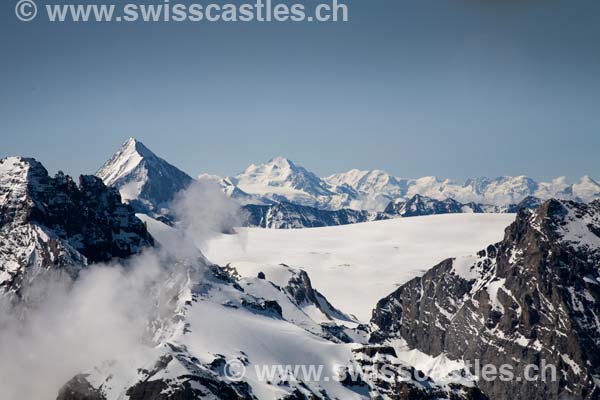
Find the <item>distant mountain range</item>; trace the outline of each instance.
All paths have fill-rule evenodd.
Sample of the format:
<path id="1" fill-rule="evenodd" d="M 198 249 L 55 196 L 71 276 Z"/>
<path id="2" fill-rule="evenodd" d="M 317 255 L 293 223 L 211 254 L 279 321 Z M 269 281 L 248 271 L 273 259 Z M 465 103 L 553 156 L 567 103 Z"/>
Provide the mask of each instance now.
<path id="1" fill-rule="evenodd" d="M 241 173 L 233 177 L 221 177 L 204 174 L 198 176 L 197 180 L 207 180 L 217 183 L 227 195 L 245 205 L 262 205 L 287 204 L 278 206 L 279 225 L 293 226 L 297 223 L 282 221 L 282 210 L 292 212 L 290 204 L 326 211 L 335 211 L 343 209 L 362 210 L 369 212 L 384 212 L 397 216 L 427 215 L 440 212 L 516 212 L 519 203 L 528 198 L 535 203 L 550 198 L 569 199 L 586 202 L 600 198 L 600 184 L 588 176 L 584 176 L 576 183 L 568 183 L 564 177 L 554 179 L 550 182 L 537 182 L 525 176 L 469 179 L 463 184 L 434 177 L 426 177 L 415 179 L 398 178 L 380 170 L 362 171 L 356 169 L 322 178 L 306 169 L 283 157 L 276 157 L 263 164 L 252 164 Z M 193 181 L 191 177 L 156 155 L 136 139 L 130 138 L 121 147 L 96 174 L 106 185 L 118 188 L 123 198 L 139 212 L 159 215 L 168 212 L 169 204 L 177 192 L 185 188 Z M 254 222 L 260 213 L 273 215 L 273 209 L 250 207 Z M 295 209 L 289 218 L 294 219 L 300 213 L 306 214 L 308 209 Z M 362 217 L 349 220 L 361 220 L 375 214 L 365 213 Z M 330 220 L 348 220 L 328 214 Z M 408 206 L 421 208 L 412 212 Z M 264 220 L 259 225 L 268 225 Z"/>

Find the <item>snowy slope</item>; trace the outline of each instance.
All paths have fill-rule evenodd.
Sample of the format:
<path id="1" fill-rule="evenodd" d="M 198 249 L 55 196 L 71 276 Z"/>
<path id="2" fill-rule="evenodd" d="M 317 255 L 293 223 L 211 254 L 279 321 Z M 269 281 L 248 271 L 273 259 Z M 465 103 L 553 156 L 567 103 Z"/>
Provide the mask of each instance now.
<path id="1" fill-rule="evenodd" d="M 240 229 L 239 235 L 223 235 L 210 242 L 205 253 L 209 259 L 222 265 L 230 263 L 244 276 L 254 276 L 262 270 L 268 277 L 277 273 L 280 263 L 307 270 L 315 285 L 334 304 L 364 321 L 369 319 L 373 308 L 382 295 L 392 292 L 397 286 L 422 273 L 432 265 L 447 257 L 471 253 L 486 245 L 502 239 L 503 229 L 514 220 L 514 214 L 455 214 L 379 221 L 343 226 L 294 230 L 268 230 L 257 228 Z"/>

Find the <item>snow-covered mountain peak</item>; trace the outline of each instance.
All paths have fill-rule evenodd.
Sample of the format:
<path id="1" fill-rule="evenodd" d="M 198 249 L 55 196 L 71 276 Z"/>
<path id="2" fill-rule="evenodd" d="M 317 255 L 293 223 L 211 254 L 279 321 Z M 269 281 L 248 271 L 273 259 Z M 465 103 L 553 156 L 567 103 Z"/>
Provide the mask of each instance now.
<path id="1" fill-rule="evenodd" d="M 587 247 L 589 250 L 598 252 L 600 249 L 600 200 L 595 200 L 589 203 L 581 203 L 568 200 L 561 200 L 551 199 L 545 203 L 536 210 L 532 212 L 528 220 L 529 225 L 547 238 L 551 238 L 556 237 L 558 242 L 566 242 L 575 247 Z"/>
<path id="2" fill-rule="evenodd" d="M 294 197 L 301 196 L 307 197 L 329 195 L 333 195 L 327 184 L 316 175 L 303 167 L 295 164 L 290 160 L 281 156 L 277 156 L 263 164 L 252 164 L 242 173 L 231 179 L 236 184 L 244 191 L 251 194 L 271 194 L 276 196 L 290 196 Z"/>
<path id="3" fill-rule="evenodd" d="M 281 156 L 276 156 L 269 160 L 268 164 L 270 164 L 274 166 L 274 167 L 288 169 L 295 169 L 297 168 L 295 164 L 289 159 L 285 157 Z"/>
<path id="4" fill-rule="evenodd" d="M 366 209 L 372 211 L 381 211 L 392 199 L 402 197 L 406 194 L 408 180 L 397 178 L 384 171 L 376 169 L 372 170 L 365 170 L 353 169 L 346 172 L 334 174 L 323 180 L 333 187 L 331 189 L 338 193 L 347 193 L 349 201 L 343 206 L 358 209 Z"/>
<path id="5" fill-rule="evenodd" d="M 8 157 L 0 160 L 0 179 L 4 180 L 3 184 L 4 183 L 8 185 L 10 184 L 9 179 L 13 179 L 17 178 L 22 179 L 26 178 L 29 170 L 32 164 L 36 160 L 19 157 L 16 157 Z"/>
<path id="6" fill-rule="evenodd" d="M 278 156 L 271 159 L 266 163 L 262 164 L 252 164 L 241 174 L 237 177 L 254 177 L 269 185 L 278 186 L 277 182 L 286 181 L 293 178 L 295 174 L 312 174 L 301 167 L 296 166 L 291 160 L 281 156 Z"/>
<path id="7" fill-rule="evenodd" d="M 600 198 L 600 184 L 588 175 L 585 175 L 576 183 L 572 185 L 572 191 L 573 195 L 581 199 Z"/>
<path id="8" fill-rule="evenodd" d="M 36 193 L 43 192 L 47 185 L 48 173 L 41 163 L 32 158 L 18 157 L 10 157 L 0 160 L 0 224 L 7 222 L 8 220 L 17 221 L 23 221 L 27 218 L 28 214 L 27 210 L 35 207 L 35 197 Z"/>
<path id="9" fill-rule="evenodd" d="M 343 173 L 334 174 L 323 179 L 329 183 L 336 186 L 340 186 L 345 184 L 359 191 L 365 192 L 369 193 L 375 191 L 385 192 L 390 190 L 394 192 L 398 190 L 400 183 L 398 179 L 384 171 L 376 169 L 372 170 L 365 170 L 353 169 Z"/>
<path id="10" fill-rule="evenodd" d="M 431 185 L 443 183 L 445 182 L 435 176 L 425 176 L 423 177 L 418 178 L 414 181 L 418 184 L 427 185 Z"/>
<path id="11" fill-rule="evenodd" d="M 22 156 L 10 156 L 0 160 L 0 173 L 4 173 L 14 168 L 23 169 L 19 167 L 25 164 L 29 164 L 33 159 L 21 157 Z"/>
<path id="12" fill-rule="evenodd" d="M 129 150 L 138 154 L 142 157 L 149 158 L 159 158 L 140 141 L 133 137 L 131 137 L 121 146 L 125 149 L 129 149 Z"/>
<path id="13" fill-rule="evenodd" d="M 135 169 L 140 164 L 144 158 L 158 158 L 155 154 L 150 151 L 146 146 L 135 138 L 132 137 L 125 141 L 113 156 L 97 171 L 96 175 L 102 179 L 107 185 L 112 185 Z"/>
<path id="14" fill-rule="evenodd" d="M 95 175 L 103 180 L 106 185 L 118 188 L 123 199 L 131 204 L 140 212 L 160 212 L 161 208 L 166 206 L 180 190 L 184 189 L 191 183 L 192 178 L 155 154 L 136 138 L 128 138 L 117 151 L 98 171 Z"/>
<path id="15" fill-rule="evenodd" d="M 553 178 L 550 183 L 550 185 L 552 185 L 555 187 L 565 187 L 569 185 L 567 178 L 568 177 L 562 176 L 554 178 Z"/>
<path id="16" fill-rule="evenodd" d="M 582 185 L 589 185 L 598 187 L 600 184 L 596 181 L 590 176 L 589 175 L 586 175 L 582 176 L 577 184 Z"/>
<path id="17" fill-rule="evenodd" d="M 513 182 L 514 185 L 521 185 L 526 187 L 531 190 L 535 190 L 537 188 L 538 184 L 533 179 L 529 177 L 524 175 L 519 175 L 521 176 L 511 177 L 502 177 L 501 180 L 504 181 L 509 181 Z"/>
<path id="18" fill-rule="evenodd" d="M 42 173 L 46 170 L 38 161 L 32 158 L 27 158 L 19 156 L 12 156 L 0 160 L 0 177 L 3 179 L 30 179 L 32 174 Z M 5 182 L 8 184 L 11 182 Z"/>

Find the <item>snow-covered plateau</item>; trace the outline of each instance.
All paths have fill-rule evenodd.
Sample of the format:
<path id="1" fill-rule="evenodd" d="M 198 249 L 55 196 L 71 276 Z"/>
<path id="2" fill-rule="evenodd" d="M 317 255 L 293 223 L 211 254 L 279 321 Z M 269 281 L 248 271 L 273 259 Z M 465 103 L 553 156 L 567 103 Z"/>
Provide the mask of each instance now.
<path id="1" fill-rule="evenodd" d="M 368 321 L 375 305 L 383 293 L 390 293 L 399 285 L 423 273 L 433 265 L 446 258 L 472 253 L 502 238 L 504 229 L 514 220 L 514 214 L 452 214 L 369 222 L 343 226 L 290 230 L 251 228 L 238 229 L 238 234 L 221 235 L 207 243 L 205 253 L 209 259 L 221 265 L 231 264 L 242 276 L 253 276 L 262 271 L 268 276 L 276 275 L 281 263 L 307 271 L 316 287 L 331 301 L 345 311 L 353 314 L 363 321 Z"/>

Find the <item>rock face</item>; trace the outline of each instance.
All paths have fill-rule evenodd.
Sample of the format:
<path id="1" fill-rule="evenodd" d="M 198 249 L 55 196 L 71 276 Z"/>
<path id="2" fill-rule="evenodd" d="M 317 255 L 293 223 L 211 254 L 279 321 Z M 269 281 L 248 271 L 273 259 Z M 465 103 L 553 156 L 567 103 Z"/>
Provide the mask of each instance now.
<path id="1" fill-rule="evenodd" d="M 399 199 L 390 202 L 384 210 L 383 214 L 391 216 L 409 217 L 431 215 L 459 213 L 516 213 L 520 208 L 534 209 L 540 206 L 542 202 L 540 199 L 530 196 L 527 197 L 517 204 L 510 204 L 506 206 L 498 206 L 471 202 L 463 204 L 454 199 L 450 198 L 439 200 L 417 194 L 407 200 Z"/>
<path id="2" fill-rule="evenodd" d="M 357 322 L 355 317 L 347 315 L 333 306 L 323 295 L 313 288 L 311 281 L 308 275 L 305 271 L 294 271 L 290 268 L 291 273 L 287 285 L 283 288 L 293 302 L 299 307 L 314 306 L 325 316 L 330 320 L 336 320 L 353 322 Z"/>
<path id="3" fill-rule="evenodd" d="M 353 352 L 363 371 L 381 372 L 378 374 L 373 372 L 370 382 L 371 392 L 370 399 L 403 400 L 436 400 L 440 399 L 461 400 L 490 400 L 483 392 L 471 382 L 459 376 L 454 377 L 454 382 L 436 382 L 420 370 L 401 361 L 394 347 L 388 346 L 365 346 L 355 348 Z M 460 370 L 455 373 L 465 373 Z"/>
<path id="4" fill-rule="evenodd" d="M 86 375 L 80 374 L 71 379 L 68 383 L 63 386 L 59 392 L 57 400 L 107 400 L 100 390 L 93 388 L 86 378 Z"/>
<path id="5" fill-rule="evenodd" d="M 372 322 L 376 327 L 370 342 L 380 344 L 402 339 L 411 347 L 433 356 L 444 354 L 453 359 L 480 360 L 481 364 L 512 365 L 515 377 L 526 377 L 525 365 L 556 365 L 557 379 L 528 381 L 524 379 L 507 381 L 479 381 L 478 386 L 492 399 L 509 399 L 519 392 L 522 398 L 534 399 L 565 398 L 600 399 L 600 287 L 600 200 L 586 204 L 569 201 L 548 200 L 535 211 L 520 209 L 515 222 L 506 229 L 504 240 L 488 247 L 474 256 L 445 260 L 420 277 L 413 279 L 379 302 L 373 313 Z"/>
<path id="6" fill-rule="evenodd" d="M 172 353 L 161 356 L 150 370 L 139 369 L 140 380 L 126 390 L 127 398 L 133 400 L 194 400 L 206 398 L 229 400 L 256 400 L 256 397 L 252 395 L 248 385 L 244 383 L 232 383 L 222 379 L 209 368 L 203 369 L 197 368 L 192 372 L 177 377 L 174 382 L 170 379 L 151 379 L 157 375 L 168 374 L 168 367 L 178 368 L 180 363 L 192 364 L 191 360 L 186 359 L 187 355 L 183 349 L 172 347 Z M 94 388 L 88 380 L 89 375 L 81 374 L 74 377 L 60 389 L 56 400 L 108 400 L 102 388 Z"/>
<path id="7" fill-rule="evenodd" d="M 245 211 L 247 216 L 246 225 L 256 227 L 282 229 L 287 229 L 317 227 L 343 225 L 391 218 L 385 214 L 361 210 L 343 209 L 332 211 L 319 209 L 301 205 L 284 202 L 270 205 L 247 205 L 241 208 Z"/>
<path id="8" fill-rule="evenodd" d="M 123 199 L 134 207 L 137 211 L 156 215 L 161 214 L 161 209 L 166 208 L 177 193 L 188 187 L 193 179 L 188 175 L 159 157 L 151 151 L 142 143 L 134 138 L 129 138 L 120 148 L 95 174 L 107 185 L 118 189 Z"/>
<path id="9" fill-rule="evenodd" d="M 505 207 L 501 207 L 497 212 L 517 213 L 519 209 L 523 208 L 532 210 L 536 209 L 542 205 L 543 201 L 539 198 L 532 196 L 526 196 L 522 201 L 517 204 L 512 204 Z"/>
<path id="10" fill-rule="evenodd" d="M 441 214 L 471 212 L 480 213 L 485 211 L 478 205 L 473 203 L 470 205 L 464 205 L 453 199 L 449 198 L 442 201 L 420 195 L 416 195 L 406 201 L 401 200 L 392 202 L 385 208 L 384 213 L 405 217 Z"/>
<path id="11" fill-rule="evenodd" d="M 75 269 L 90 262 L 103 262 L 115 257 L 124 258 L 141 251 L 144 247 L 153 245 L 153 240 L 142 221 L 136 217 L 132 208 L 122 203 L 118 191 L 106 187 L 98 177 L 81 175 L 78 186 L 70 177 L 59 172 L 53 179 L 41 164 L 33 159 L 12 157 L 0 161 L 0 286 L 17 290 L 28 269 L 33 273 L 54 267 Z"/>

